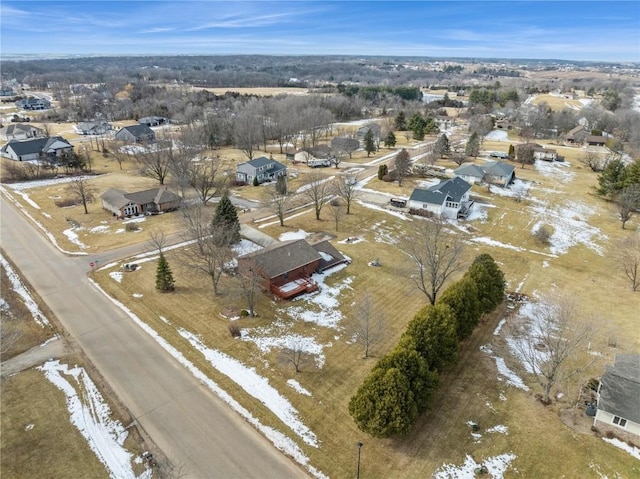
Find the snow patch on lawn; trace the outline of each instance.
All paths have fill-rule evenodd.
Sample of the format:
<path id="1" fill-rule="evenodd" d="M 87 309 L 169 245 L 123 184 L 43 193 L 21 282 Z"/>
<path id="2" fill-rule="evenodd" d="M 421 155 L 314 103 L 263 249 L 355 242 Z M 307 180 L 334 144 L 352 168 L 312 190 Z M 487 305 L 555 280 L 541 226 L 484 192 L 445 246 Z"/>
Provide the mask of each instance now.
<path id="1" fill-rule="evenodd" d="M 290 379 L 287 381 L 287 385 L 288 385 L 294 389 L 300 394 L 312 397 L 312 394 L 306 389 L 302 386 L 294 379 Z"/>
<path id="2" fill-rule="evenodd" d="M 284 310 L 291 318 L 308 322 L 312 322 L 322 326 L 337 329 L 338 325 L 342 318 L 342 314 L 339 309 L 339 297 L 342 290 L 350 287 L 353 278 L 349 277 L 344 279 L 341 283 L 330 286 L 326 284 L 326 278 L 331 274 L 345 268 L 347 264 L 340 264 L 320 274 L 313 274 L 312 277 L 316 282 L 320 288 L 318 292 L 304 294 L 294 298 L 293 302 L 302 302 L 306 304 L 299 306 L 292 306 Z"/>
<path id="3" fill-rule="evenodd" d="M 319 443 L 316 436 L 298 417 L 298 412 L 287 399 L 282 396 L 274 387 L 270 385 L 268 379 L 259 375 L 255 370 L 244 365 L 239 361 L 219 351 L 208 347 L 194 334 L 180 327 L 177 332 L 190 343 L 192 347 L 199 351 L 212 366 L 240 386 L 249 394 L 261 402 L 307 444 L 317 448 Z"/>
<path id="4" fill-rule="evenodd" d="M 527 301 L 521 304 L 518 314 L 514 320 L 526 322 L 527 333 L 537 337 L 543 335 L 543 324 L 540 318 L 544 317 L 549 314 L 545 310 L 551 307 L 551 305 Z M 527 348 L 523 343 L 525 340 L 521 338 L 517 338 L 513 336 L 509 336 L 505 338 L 511 352 L 517 357 L 524 367 L 527 372 L 533 374 L 534 372 L 533 368 L 529 361 L 522 357 L 520 351 L 527 350 Z M 535 360 L 537 364 L 543 364 L 548 358 L 550 353 L 536 349 L 531 353 L 535 353 Z"/>
<path id="5" fill-rule="evenodd" d="M 605 437 L 601 438 L 606 442 L 625 451 L 630 454 L 636 459 L 640 460 L 640 449 L 637 447 L 633 447 L 622 441 L 616 438 L 609 439 Z"/>
<path id="6" fill-rule="evenodd" d="M 493 479 L 502 479 L 506 471 L 510 466 L 511 462 L 517 458 L 512 452 L 500 455 L 487 458 L 478 464 L 470 455 L 466 455 L 465 462 L 459 466 L 452 464 L 445 464 L 438 469 L 433 476 L 436 479 L 476 479 L 476 469 L 484 466 Z"/>
<path id="7" fill-rule="evenodd" d="M 514 372 L 507 367 L 504 359 L 493 354 L 492 348 L 488 345 L 484 345 L 479 348 L 483 351 L 488 354 L 495 360 L 497 369 L 500 376 L 502 376 L 497 379 L 501 380 L 506 379 L 506 383 L 511 385 L 517 388 L 525 391 L 529 391 L 529 388 L 519 376 Z"/>
<path id="8" fill-rule="evenodd" d="M 241 339 L 255 344 L 263 353 L 267 353 L 274 348 L 281 349 L 296 349 L 308 355 L 314 356 L 316 364 L 320 368 L 324 367 L 325 357 L 323 353 L 323 345 L 317 343 L 315 338 L 296 334 L 278 334 L 278 330 L 284 330 L 287 328 L 281 320 L 277 320 L 269 327 L 263 328 L 245 329 L 241 331 Z"/>
<path id="9" fill-rule="evenodd" d="M 73 227 L 73 228 L 68 229 L 63 231 L 63 234 L 68 238 L 70 242 L 78 246 L 82 249 L 86 249 L 88 247 L 82 243 L 79 238 L 77 231 L 83 230 L 84 228 Z"/>
<path id="10" fill-rule="evenodd" d="M 508 427 L 503 425 L 497 425 L 493 427 L 486 430 L 487 433 L 498 433 L 508 435 Z"/>
<path id="11" fill-rule="evenodd" d="M 97 226 L 90 229 L 89 230 L 90 233 L 105 233 L 109 232 L 110 228 L 109 226 L 103 225 L 99 225 L 101 226 Z"/>
<path id="12" fill-rule="evenodd" d="M 119 421 L 111 419 L 111 411 L 97 388 L 84 369 L 76 366 L 70 369 L 68 365 L 62 364 L 57 360 L 51 360 L 37 368 L 44 372 L 46 378 L 65 394 L 71 422 L 79 431 L 85 439 L 93 452 L 107 469 L 111 478 L 118 479 L 151 478 L 152 470 L 147 470 L 137 477 L 132 468 L 132 455 L 122 446 L 129 433 Z"/>
<path id="13" fill-rule="evenodd" d="M 556 184 L 566 184 L 572 181 L 576 174 L 572 172 L 569 169 L 571 165 L 567 162 L 553 162 L 540 160 L 536 160 L 534 164 L 534 169 L 544 176 L 556 180 Z"/>
<path id="14" fill-rule="evenodd" d="M 35 209 L 40 210 L 40 208 L 38 204 L 30 198 L 29 194 L 23 191 L 18 190 L 17 189 L 16 194 L 20 195 L 26 203 L 27 203 Z"/>
<path id="15" fill-rule="evenodd" d="M 588 223 L 588 218 L 596 214 L 595 210 L 581 202 L 567 201 L 565 204 L 548 209 L 545 204 L 534 205 L 531 209 L 541 218 L 532 226 L 531 232 L 536 231 L 540 225 L 550 225 L 554 230 L 549 240 L 551 245 L 550 250 L 552 254 L 556 255 L 568 253 L 569 248 L 582 244 L 600 256 L 604 256 L 604 250 L 596 241 L 605 241 L 609 238 L 597 228 Z"/>
<path id="16" fill-rule="evenodd" d="M 489 140 L 498 141 L 507 141 L 509 140 L 508 136 L 508 132 L 503 130 L 493 130 L 486 135 L 485 134 L 485 139 Z"/>
<path id="17" fill-rule="evenodd" d="M 360 200 L 355 201 L 360 205 L 366 208 L 384 212 L 397 217 L 403 220 L 411 220 L 404 213 L 391 210 L 385 208 L 380 206 L 369 203 L 364 202 Z"/>
<path id="18" fill-rule="evenodd" d="M 116 272 L 110 272 L 109 275 L 111 278 L 120 283 L 122 282 L 123 274 L 123 273 L 118 271 Z"/>
<path id="19" fill-rule="evenodd" d="M 18 294 L 31 314 L 34 321 L 42 327 L 48 326 L 49 322 L 45 315 L 44 315 L 26 287 L 25 287 L 20 278 L 12 267 L 4 257 L 4 256 L 0 254 L 0 264 L 4 269 L 10 284 L 12 290 Z"/>

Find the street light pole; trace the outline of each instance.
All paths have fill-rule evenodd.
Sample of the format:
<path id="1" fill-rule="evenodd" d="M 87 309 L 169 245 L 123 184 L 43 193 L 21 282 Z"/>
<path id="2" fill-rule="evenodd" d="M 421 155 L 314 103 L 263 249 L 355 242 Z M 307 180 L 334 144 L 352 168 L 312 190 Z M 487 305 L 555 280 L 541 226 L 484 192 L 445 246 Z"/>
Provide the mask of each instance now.
<path id="1" fill-rule="evenodd" d="M 363 443 L 359 441 L 357 443 L 358 449 L 358 453 L 357 472 L 357 479 L 360 479 L 360 465 L 361 449 L 363 445 Z"/>

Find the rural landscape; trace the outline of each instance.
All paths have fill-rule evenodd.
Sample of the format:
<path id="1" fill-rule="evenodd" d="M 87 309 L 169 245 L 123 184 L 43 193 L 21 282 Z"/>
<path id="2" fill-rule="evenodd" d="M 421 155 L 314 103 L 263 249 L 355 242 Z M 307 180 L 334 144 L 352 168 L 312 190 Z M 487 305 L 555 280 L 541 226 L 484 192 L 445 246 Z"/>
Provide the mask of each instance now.
<path id="1" fill-rule="evenodd" d="M 394 56 L 280 55 L 86 56 L 67 58 L 3 58 L 0 89 L 1 193 L 0 305 L 1 319 L 0 474 L 7 478 L 225 478 L 229 477 L 400 478 L 632 478 L 640 475 L 640 63 L 621 62 Z"/>

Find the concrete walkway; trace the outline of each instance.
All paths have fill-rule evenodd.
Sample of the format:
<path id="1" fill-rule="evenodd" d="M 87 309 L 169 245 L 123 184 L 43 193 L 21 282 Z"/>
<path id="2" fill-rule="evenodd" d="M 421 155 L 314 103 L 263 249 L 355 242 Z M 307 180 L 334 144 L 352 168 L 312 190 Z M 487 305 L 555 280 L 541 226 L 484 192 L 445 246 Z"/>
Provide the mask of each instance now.
<path id="1" fill-rule="evenodd" d="M 57 337 L 41 345 L 36 346 L 6 361 L 3 361 L 0 367 L 0 376 L 4 378 L 40 364 L 50 359 L 63 357 L 69 352 L 64 341 Z"/>
<path id="2" fill-rule="evenodd" d="M 266 247 L 279 242 L 279 241 L 247 224 L 241 224 L 240 235 L 251 241 L 264 247 Z"/>

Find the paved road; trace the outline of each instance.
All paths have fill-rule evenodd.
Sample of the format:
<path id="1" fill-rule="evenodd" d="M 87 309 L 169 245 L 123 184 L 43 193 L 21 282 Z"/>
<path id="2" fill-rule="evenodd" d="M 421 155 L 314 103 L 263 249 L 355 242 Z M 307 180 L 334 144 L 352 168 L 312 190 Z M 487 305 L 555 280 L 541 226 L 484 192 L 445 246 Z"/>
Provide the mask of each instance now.
<path id="1" fill-rule="evenodd" d="M 154 341 L 91 285 L 86 278 L 87 257 L 69 258 L 61 254 L 0 196 L 0 237 L 5 251 L 87 355 L 148 434 L 174 465 L 183 465 L 188 478 L 299 478 L 307 476 L 295 464 L 276 450 L 269 442 L 195 379 Z"/>

